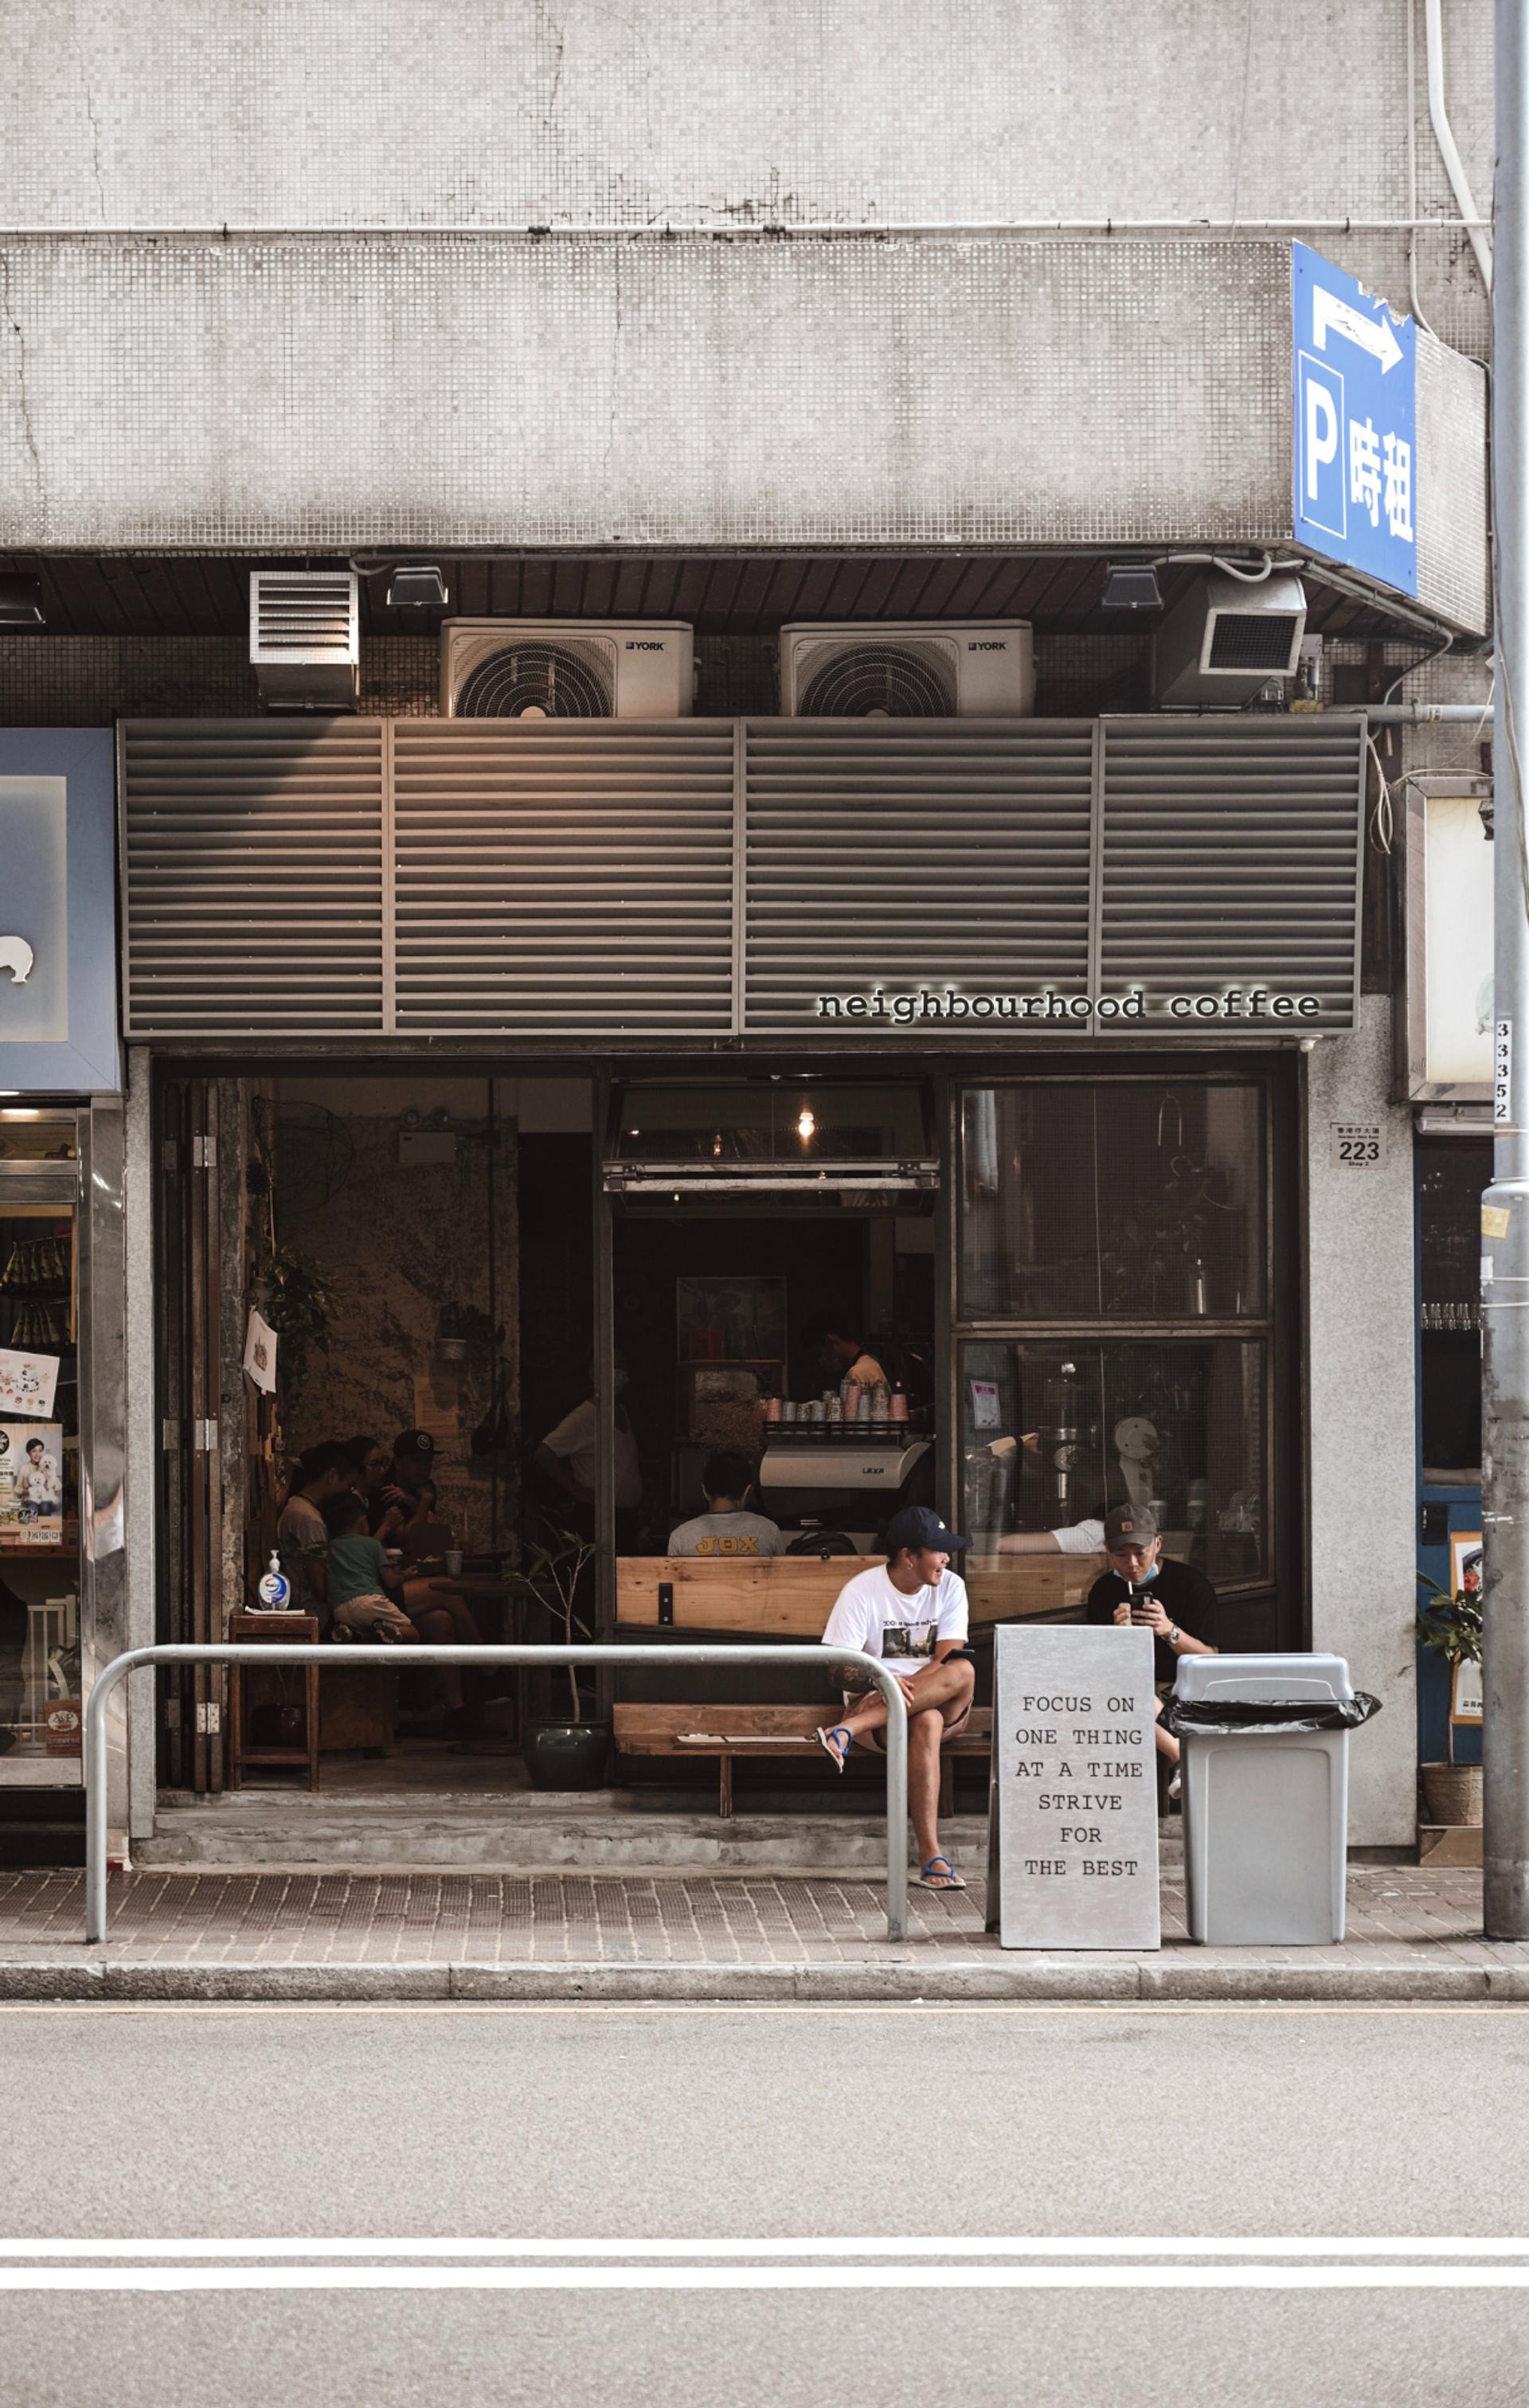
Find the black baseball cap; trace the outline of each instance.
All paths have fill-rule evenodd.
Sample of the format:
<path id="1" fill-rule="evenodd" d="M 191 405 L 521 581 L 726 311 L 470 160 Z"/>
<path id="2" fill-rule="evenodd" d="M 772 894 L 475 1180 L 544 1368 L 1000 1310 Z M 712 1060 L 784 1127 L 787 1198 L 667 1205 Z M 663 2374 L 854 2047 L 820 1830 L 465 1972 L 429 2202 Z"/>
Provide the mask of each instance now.
<path id="1" fill-rule="evenodd" d="M 1160 1534 L 1158 1524 L 1150 1508 L 1133 1505 L 1120 1505 L 1111 1510 L 1105 1521 L 1105 1537 L 1107 1549 L 1118 1550 L 1128 1544 L 1148 1544 Z"/>
<path id="2" fill-rule="evenodd" d="M 415 1467 L 427 1470 L 433 1463 L 436 1453 L 436 1441 L 427 1431 L 416 1428 L 401 1432 L 393 1443 L 393 1458 L 402 1464 L 412 1463 Z"/>
<path id="3" fill-rule="evenodd" d="M 890 1519 L 885 1528 L 885 1546 L 890 1556 L 905 1547 L 918 1553 L 928 1550 L 955 1554 L 967 1549 L 969 1539 L 949 1531 L 935 1510 L 925 1507 L 906 1507 L 898 1510 Z"/>

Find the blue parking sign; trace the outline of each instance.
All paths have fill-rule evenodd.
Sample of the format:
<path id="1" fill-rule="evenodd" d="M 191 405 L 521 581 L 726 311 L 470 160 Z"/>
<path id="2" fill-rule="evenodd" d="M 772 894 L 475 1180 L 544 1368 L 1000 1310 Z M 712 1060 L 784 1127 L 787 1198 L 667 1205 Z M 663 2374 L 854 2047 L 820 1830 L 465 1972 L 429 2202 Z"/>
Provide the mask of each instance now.
<path id="1" fill-rule="evenodd" d="M 1299 242 L 1293 244 L 1293 533 L 1312 552 L 1346 564 L 1395 589 L 1417 594 L 1416 460 L 1416 330 L 1410 319 L 1394 317 L 1385 301 L 1367 295 L 1355 279 Z"/>

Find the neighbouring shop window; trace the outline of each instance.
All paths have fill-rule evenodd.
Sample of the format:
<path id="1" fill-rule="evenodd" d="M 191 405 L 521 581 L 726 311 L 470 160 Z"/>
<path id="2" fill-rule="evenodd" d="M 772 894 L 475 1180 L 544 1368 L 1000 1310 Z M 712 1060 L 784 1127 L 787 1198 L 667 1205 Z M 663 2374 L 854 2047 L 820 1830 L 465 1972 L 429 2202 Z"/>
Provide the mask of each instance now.
<path id="1" fill-rule="evenodd" d="M 1109 1079 L 974 1086 L 962 1096 L 957 1299 L 959 1449 L 964 1522 L 979 1557 L 1023 1556 L 1026 1542 L 1070 1556 L 1098 1549 L 1104 1514 L 1120 1502 L 1152 1507 L 1170 1554 L 1196 1563 L 1222 1586 L 1265 1584 L 1271 1578 L 1271 1346 L 1265 1091 L 1252 1081 Z"/>
<path id="2" fill-rule="evenodd" d="M 1262 1312 L 1265 1300 L 1265 1214 L 1261 1091 L 1253 1085 L 1120 1082 L 968 1090 L 963 1107 L 961 1312 L 964 1319 L 1241 1317 Z"/>
<path id="3" fill-rule="evenodd" d="M 1480 1253 L 1480 1197 L 1493 1173 L 1491 1144 L 1450 1138 L 1419 1141 L 1417 1150 L 1420 1338 L 1419 1357 L 1421 1456 L 1425 1485 L 1474 1487 L 1480 1480 L 1481 1435 L 1479 1303 Z"/>
<path id="4" fill-rule="evenodd" d="M 79 1756 L 81 1738 L 79 1610 L 77 1215 L 71 1207 L 26 1200 L 26 1165 L 75 1158 L 75 1116 L 19 1110 L 0 1112 L 0 1753 L 11 1758 Z"/>
<path id="5" fill-rule="evenodd" d="M 1218 1584 L 1247 1583 L 1266 1577 L 1265 1491 L 1266 1351 L 1261 1340 L 1029 1340 L 1017 1339 L 964 1342 L 959 1357 L 965 1527 L 979 1556 L 998 1555 L 1005 1536 L 1020 1529 L 1085 1530 L 1116 1504 L 1131 1501 L 1152 1508 L 1169 1554 L 1196 1563 Z"/>

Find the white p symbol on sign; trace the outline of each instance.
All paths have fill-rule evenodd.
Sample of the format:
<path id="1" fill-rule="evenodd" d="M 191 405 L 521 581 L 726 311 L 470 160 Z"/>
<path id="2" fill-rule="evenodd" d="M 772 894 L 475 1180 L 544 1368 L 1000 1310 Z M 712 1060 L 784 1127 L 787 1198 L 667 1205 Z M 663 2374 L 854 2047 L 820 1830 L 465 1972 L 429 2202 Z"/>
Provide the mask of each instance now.
<path id="1" fill-rule="evenodd" d="M 1338 442 L 1338 421 L 1332 395 L 1326 388 L 1312 376 L 1305 380 L 1306 421 L 1305 439 L 1306 488 L 1308 501 L 1315 501 L 1319 494 L 1319 469 L 1336 461 Z"/>

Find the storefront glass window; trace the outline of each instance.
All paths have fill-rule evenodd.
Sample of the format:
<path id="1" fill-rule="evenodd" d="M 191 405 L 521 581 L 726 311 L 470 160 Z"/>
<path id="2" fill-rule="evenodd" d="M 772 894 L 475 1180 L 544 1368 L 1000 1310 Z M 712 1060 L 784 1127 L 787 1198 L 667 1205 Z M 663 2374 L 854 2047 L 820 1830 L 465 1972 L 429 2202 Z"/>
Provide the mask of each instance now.
<path id="1" fill-rule="evenodd" d="M 74 1209 L 6 1194 L 7 1164 L 68 1158 L 74 1152 L 74 1119 L 49 1120 L 0 1114 L 0 1755 L 12 1758 L 79 1756 L 81 1737 L 79 1594 L 79 1314 Z"/>
<path id="2" fill-rule="evenodd" d="M 990 1086 L 967 1091 L 963 1104 L 961 1312 L 963 1319 L 1239 1318 L 1264 1311 L 1265 1216 L 1260 1094 L 1251 1084 L 1122 1082 Z"/>
<path id="3" fill-rule="evenodd" d="M 1016 1339 L 968 1340 L 960 1349 L 960 1397 L 964 1521 L 978 1556 L 999 1556 L 1006 1538 L 1018 1531 L 1065 1530 L 1067 1547 L 1089 1553 L 1100 1543 L 1093 1525 L 1113 1505 L 1132 1501 L 1152 1507 L 1169 1554 L 1195 1563 L 1221 1584 L 1257 1581 L 1267 1574 L 1265 1499 L 1266 1349 L 1260 1340 L 1129 1339 L 1066 1342 Z"/>
<path id="4" fill-rule="evenodd" d="M 1270 1362 L 1264 1089 L 1250 1081 L 1033 1080 L 967 1089 L 961 1100 L 956 1401 L 963 1524 L 989 1577 L 1035 1595 L 1004 1610 L 1028 1612 L 1077 1606 L 1101 1546 L 1103 1517 L 1114 1504 L 1151 1506 L 1170 1554 L 1195 1563 L 1222 1586 L 1257 1586 L 1272 1579 Z"/>

